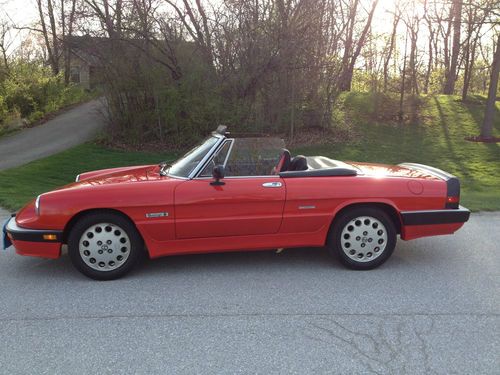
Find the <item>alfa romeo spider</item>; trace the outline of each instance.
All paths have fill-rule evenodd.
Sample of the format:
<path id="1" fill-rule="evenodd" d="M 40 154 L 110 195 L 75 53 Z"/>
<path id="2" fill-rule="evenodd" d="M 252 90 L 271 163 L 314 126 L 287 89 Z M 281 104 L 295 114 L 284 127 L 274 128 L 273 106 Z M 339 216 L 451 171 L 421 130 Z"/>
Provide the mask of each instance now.
<path id="1" fill-rule="evenodd" d="M 48 258 L 59 258 L 64 244 L 74 266 L 87 277 L 100 280 L 116 279 L 130 271 L 143 253 L 153 258 L 171 255 L 234 251 L 246 251 L 300 247 L 325 247 L 347 267 L 358 270 L 372 269 L 384 263 L 394 251 L 398 234 L 405 241 L 427 236 L 453 234 L 469 219 L 470 211 L 460 205 L 460 183 L 455 176 L 433 167 L 412 163 L 389 165 L 340 161 L 321 156 L 291 155 L 281 139 L 265 137 L 235 137 L 222 125 L 214 132 L 175 163 L 114 168 L 81 173 L 73 183 L 40 195 L 11 217 L 4 225 L 4 247 L 14 246 L 18 254 Z"/>

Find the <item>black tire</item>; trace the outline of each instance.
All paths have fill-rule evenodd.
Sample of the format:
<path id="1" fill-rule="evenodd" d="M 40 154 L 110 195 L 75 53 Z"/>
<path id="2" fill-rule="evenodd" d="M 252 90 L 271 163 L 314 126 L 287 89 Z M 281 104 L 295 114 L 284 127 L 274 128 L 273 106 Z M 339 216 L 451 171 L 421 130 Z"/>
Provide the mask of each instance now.
<path id="1" fill-rule="evenodd" d="M 68 241 L 68 251 L 71 261 L 75 268 L 87 277 L 97 280 L 111 280 L 119 278 L 130 272 L 137 262 L 142 252 L 144 247 L 142 238 L 133 224 L 126 218 L 118 214 L 107 212 L 94 212 L 84 216 L 76 223 L 69 234 Z M 97 244 L 90 243 L 87 251 L 83 244 L 81 253 L 80 242 L 86 239 L 85 235 L 90 236 L 88 232 L 99 228 L 102 223 L 111 225 L 104 226 L 106 231 L 111 228 L 109 236 L 116 236 L 117 240 L 114 245 L 111 241 L 109 246 L 110 250 L 101 250 Z M 103 262 L 99 262 L 95 265 L 89 264 L 91 260 L 95 263 L 99 256 L 116 257 L 116 261 L 110 260 L 110 270 L 102 270 L 96 269 L 98 264 L 103 263 L 105 268 L 109 266 Z M 95 256 L 95 258 L 89 258 L 85 260 L 85 252 L 89 253 L 89 257 Z M 106 254 L 104 255 L 96 255 L 98 251 Z M 116 238 L 110 237 L 110 241 Z M 117 268 L 111 268 L 111 262 L 112 266 Z M 120 242 L 124 239 L 124 243 Z"/>
<path id="2" fill-rule="evenodd" d="M 357 206 L 346 210 L 336 217 L 328 235 L 327 246 L 330 253 L 335 256 L 347 267 L 356 270 L 367 270 L 375 268 L 384 263 L 393 254 L 397 239 L 397 233 L 393 220 L 382 210 L 372 206 Z"/>

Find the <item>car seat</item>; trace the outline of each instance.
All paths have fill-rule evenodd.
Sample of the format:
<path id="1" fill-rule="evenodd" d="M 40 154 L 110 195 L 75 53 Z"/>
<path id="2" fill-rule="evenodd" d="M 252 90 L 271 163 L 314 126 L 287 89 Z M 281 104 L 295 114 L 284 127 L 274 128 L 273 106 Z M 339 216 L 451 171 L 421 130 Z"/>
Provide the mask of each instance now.
<path id="1" fill-rule="evenodd" d="M 287 170 L 290 171 L 301 171 L 306 170 L 308 169 L 308 165 L 306 157 L 302 155 L 296 155 L 291 161 L 289 166 Z"/>
<path id="2" fill-rule="evenodd" d="M 279 174 L 280 172 L 287 171 L 290 165 L 291 157 L 291 156 L 290 152 L 286 149 L 282 149 L 282 151 L 278 162 L 274 170 L 274 174 Z"/>

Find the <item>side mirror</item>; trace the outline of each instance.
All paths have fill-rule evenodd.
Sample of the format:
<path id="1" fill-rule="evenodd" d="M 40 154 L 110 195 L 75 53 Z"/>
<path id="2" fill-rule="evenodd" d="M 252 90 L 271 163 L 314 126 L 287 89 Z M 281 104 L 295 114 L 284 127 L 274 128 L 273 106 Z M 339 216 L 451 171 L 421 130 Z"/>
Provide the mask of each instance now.
<path id="1" fill-rule="evenodd" d="M 221 181 L 220 180 L 225 177 L 225 169 L 223 165 L 217 165 L 213 167 L 212 175 L 214 179 L 210 184 L 214 186 L 218 186 L 225 185 L 225 183 Z"/>

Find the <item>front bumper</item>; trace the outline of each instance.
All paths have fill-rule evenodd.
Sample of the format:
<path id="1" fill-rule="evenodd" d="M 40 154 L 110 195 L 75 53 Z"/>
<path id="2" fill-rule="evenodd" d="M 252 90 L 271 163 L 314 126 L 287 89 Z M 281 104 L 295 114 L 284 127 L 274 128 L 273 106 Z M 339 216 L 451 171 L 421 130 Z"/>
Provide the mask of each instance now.
<path id="1" fill-rule="evenodd" d="M 13 216 L 7 220 L 3 228 L 3 245 L 5 249 L 11 245 L 14 245 L 17 253 L 21 255 L 45 257 L 46 258 L 55 258 L 59 257 L 63 234 L 63 232 L 58 230 L 44 230 L 23 228 L 18 226 L 15 219 L 15 216 Z"/>

